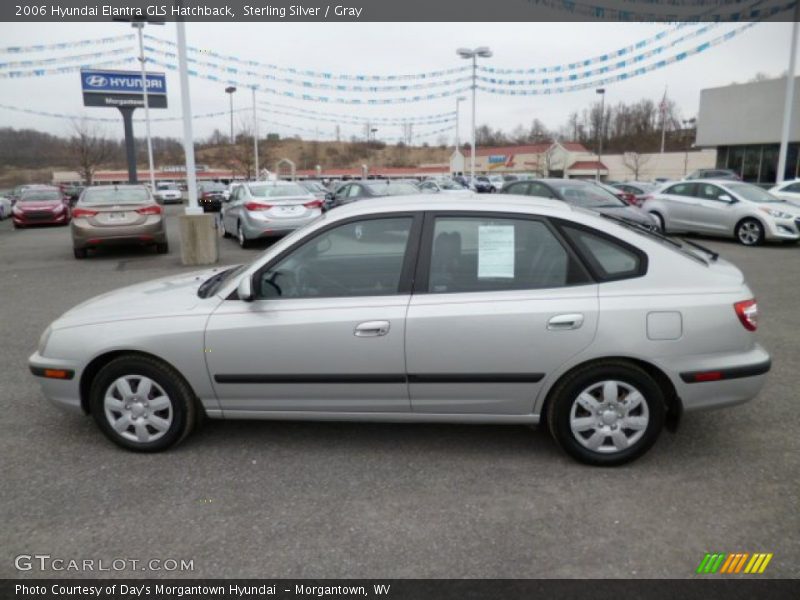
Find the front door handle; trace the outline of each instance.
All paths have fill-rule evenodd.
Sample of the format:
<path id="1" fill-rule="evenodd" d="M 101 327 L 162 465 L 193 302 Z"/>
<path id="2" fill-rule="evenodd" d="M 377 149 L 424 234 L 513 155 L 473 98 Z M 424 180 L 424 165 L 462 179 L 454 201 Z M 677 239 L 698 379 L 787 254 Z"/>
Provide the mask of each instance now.
<path id="1" fill-rule="evenodd" d="M 368 322 L 360 323 L 355 328 L 354 335 L 358 337 L 372 337 L 385 336 L 390 330 L 390 321 L 370 321 Z"/>
<path id="2" fill-rule="evenodd" d="M 547 329 L 552 330 L 571 330 L 580 328 L 584 321 L 584 315 L 579 313 L 574 313 L 572 314 L 563 314 L 552 317 L 547 324 Z"/>

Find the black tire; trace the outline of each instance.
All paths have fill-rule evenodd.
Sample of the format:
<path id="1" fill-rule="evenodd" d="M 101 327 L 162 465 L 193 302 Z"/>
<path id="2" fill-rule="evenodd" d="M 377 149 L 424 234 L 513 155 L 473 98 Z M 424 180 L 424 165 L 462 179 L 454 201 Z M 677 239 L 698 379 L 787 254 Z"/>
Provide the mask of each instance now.
<path id="1" fill-rule="evenodd" d="M 15 222 L 13 222 L 13 228 L 16 229 L 20 229 L 23 227 Z"/>
<path id="2" fill-rule="evenodd" d="M 549 430 L 563 450 L 579 462 L 599 466 L 618 466 L 632 461 L 644 454 L 656 441 L 663 427 L 666 413 L 664 392 L 647 372 L 635 365 L 622 360 L 608 360 L 591 364 L 577 369 L 563 378 L 552 391 L 545 409 Z M 584 391 L 607 380 L 612 380 L 635 389 L 643 396 L 644 408 L 637 407 L 631 416 L 638 417 L 646 409 L 647 423 L 641 436 L 624 449 L 604 452 L 590 449 L 577 439 L 580 433 L 573 433 L 570 422 L 574 403 L 579 405 L 578 398 Z M 602 426 L 615 429 L 604 436 L 605 430 L 592 429 L 586 432 L 585 442 L 595 434 L 602 438 L 601 445 L 614 445 L 612 435 L 617 435 L 615 423 Z M 595 413 L 579 408 L 592 418 L 597 417 L 599 423 L 604 422 L 600 412 Z M 619 426 L 619 433 L 636 437 L 635 431 Z M 624 403 L 628 398 L 621 398 Z"/>
<path id="3" fill-rule="evenodd" d="M 745 218 L 736 225 L 735 232 L 735 237 L 740 243 L 746 246 L 756 246 L 762 244 L 765 236 L 764 227 L 758 219 L 750 218 Z"/>
<path id="4" fill-rule="evenodd" d="M 240 222 L 237 222 L 237 240 L 241 248 L 247 248 L 250 244 L 245 235 Z"/>
<path id="5" fill-rule="evenodd" d="M 169 249 L 168 242 L 163 242 L 165 243 L 157 243 L 156 246 L 156 252 L 159 254 L 164 254 L 168 253 Z"/>
<path id="6" fill-rule="evenodd" d="M 90 390 L 90 410 L 101 431 L 114 443 L 126 449 L 141 452 L 155 452 L 164 450 L 179 443 L 190 434 L 198 420 L 198 410 L 194 394 L 182 376 L 170 366 L 152 357 L 137 355 L 124 355 L 112 360 L 100 370 L 92 382 Z M 124 437 L 114 429 L 106 416 L 104 406 L 104 396 L 111 385 L 119 378 L 127 375 L 148 377 L 164 390 L 169 399 L 172 411 L 172 422 L 164 435 L 151 442 L 137 442 Z"/>
<path id="7" fill-rule="evenodd" d="M 77 259 L 83 259 L 87 257 L 87 249 L 85 248 L 74 248 L 73 251 L 74 257 Z"/>

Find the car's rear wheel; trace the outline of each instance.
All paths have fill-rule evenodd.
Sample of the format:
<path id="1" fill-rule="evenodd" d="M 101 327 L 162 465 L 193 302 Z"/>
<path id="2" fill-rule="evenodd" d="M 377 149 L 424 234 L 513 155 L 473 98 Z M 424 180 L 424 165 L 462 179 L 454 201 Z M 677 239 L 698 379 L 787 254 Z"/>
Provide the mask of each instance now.
<path id="1" fill-rule="evenodd" d="M 178 443 L 191 432 L 197 417 L 194 395 L 188 385 L 176 371 L 167 365 L 151 357 L 132 355 L 124 355 L 113 360 L 100 370 L 91 385 L 90 396 L 91 411 L 99 427 L 110 440 L 122 447 L 140 452 L 151 452 L 163 450 Z"/>
<path id="2" fill-rule="evenodd" d="M 77 259 L 83 259 L 87 257 L 87 249 L 85 248 L 74 248 L 73 251 L 74 257 Z"/>
<path id="3" fill-rule="evenodd" d="M 632 461 L 646 452 L 655 442 L 663 427 L 665 416 L 664 392 L 647 372 L 635 365 L 622 361 L 605 361 L 576 370 L 558 383 L 546 408 L 549 429 L 559 444 L 569 455 L 583 463 L 602 466 L 616 466 Z"/>
<path id="4" fill-rule="evenodd" d="M 247 248 L 249 244 L 249 240 L 246 237 L 244 231 L 242 227 L 241 222 L 237 222 L 237 238 L 239 245 L 243 248 Z"/>
<path id="5" fill-rule="evenodd" d="M 747 246 L 753 246 L 761 244 L 764 239 L 764 227 L 757 219 L 749 218 L 741 221 L 736 228 L 736 237 L 739 242 Z"/>

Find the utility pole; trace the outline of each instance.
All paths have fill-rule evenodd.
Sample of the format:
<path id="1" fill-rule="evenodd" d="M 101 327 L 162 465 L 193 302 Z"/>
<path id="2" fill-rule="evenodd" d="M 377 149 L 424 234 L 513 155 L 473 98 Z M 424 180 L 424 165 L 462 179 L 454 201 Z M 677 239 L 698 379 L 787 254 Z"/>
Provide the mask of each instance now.
<path id="1" fill-rule="evenodd" d="M 148 158 L 149 176 L 151 192 L 155 194 L 155 185 L 154 162 L 151 136 L 150 125 L 149 103 L 146 71 L 143 41 L 143 33 L 144 21 L 134 21 L 131 26 L 136 28 L 138 33 L 139 53 L 138 61 L 140 61 L 142 90 L 145 113 L 146 137 L 146 142 Z"/>
<path id="2" fill-rule="evenodd" d="M 253 108 L 254 136 L 254 162 L 255 180 L 259 180 L 259 172 L 260 170 L 259 161 L 258 140 L 259 142 L 258 123 L 256 104 L 256 86 L 252 86 Z"/>
<path id="3" fill-rule="evenodd" d="M 598 135 L 598 157 L 596 171 L 596 181 L 600 181 L 600 170 L 602 155 L 602 149 L 604 126 L 604 108 L 605 88 L 598 88 L 595 92 L 601 96 L 600 121 Z"/>
<path id="4" fill-rule="evenodd" d="M 471 137 L 471 152 L 470 175 L 473 180 L 475 176 L 476 136 L 476 101 L 477 79 L 477 57 L 488 58 L 492 57 L 492 51 L 487 47 L 479 47 L 474 49 L 461 48 L 457 50 L 457 54 L 462 58 L 471 60 L 472 64 L 472 81 L 471 90 L 472 94 Z"/>

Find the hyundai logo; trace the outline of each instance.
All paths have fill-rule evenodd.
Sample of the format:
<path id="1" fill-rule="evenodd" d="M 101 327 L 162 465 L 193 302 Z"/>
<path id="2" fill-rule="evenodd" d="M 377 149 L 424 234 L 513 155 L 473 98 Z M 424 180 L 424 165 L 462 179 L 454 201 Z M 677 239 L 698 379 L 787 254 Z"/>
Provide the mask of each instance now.
<path id="1" fill-rule="evenodd" d="M 91 75 L 86 77 L 85 81 L 88 86 L 93 87 L 103 87 L 107 85 L 108 81 L 106 77 L 99 75 Z"/>

